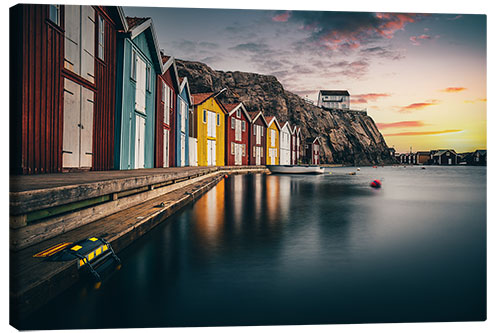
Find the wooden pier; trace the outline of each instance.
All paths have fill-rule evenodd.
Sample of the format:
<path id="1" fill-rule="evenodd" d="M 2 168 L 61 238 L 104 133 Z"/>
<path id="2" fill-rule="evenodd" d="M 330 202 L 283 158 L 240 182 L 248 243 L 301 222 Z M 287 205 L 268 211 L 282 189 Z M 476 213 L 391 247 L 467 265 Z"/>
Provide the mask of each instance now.
<path id="1" fill-rule="evenodd" d="M 32 255 L 62 242 L 73 242 L 89 237 L 102 237 L 109 241 L 113 248 L 118 252 L 181 208 L 193 201 L 218 183 L 225 174 L 256 173 L 268 172 L 266 166 L 238 166 L 236 167 L 195 167 L 59 174 L 20 176 L 11 176 L 10 197 L 11 218 L 10 229 L 10 292 L 11 314 L 23 316 L 35 310 L 79 280 L 79 274 L 75 261 L 63 262 L 50 262 Z"/>

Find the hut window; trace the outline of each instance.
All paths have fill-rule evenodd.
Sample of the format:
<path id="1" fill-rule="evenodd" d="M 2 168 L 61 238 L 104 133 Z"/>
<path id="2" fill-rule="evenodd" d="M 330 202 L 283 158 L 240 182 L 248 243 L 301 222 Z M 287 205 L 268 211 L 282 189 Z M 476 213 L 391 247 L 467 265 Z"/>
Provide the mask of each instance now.
<path id="1" fill-rule="evenodd" d="M 246 125 L 245 121 L 242 121 L 241 123 L 242 131 L 245 131 L 246 129 Z"/>
<path id="2" fill-rule="evenodd" d="M 220 126 L 220 114 L 217 114 L 217 126 Z"/>
<path id="3" fill-rule="evenodd" d="M 165 96 L 164 107 L 164 123 L 169 124 L 170 124 L 170 107 L 169 107 L 171 103 L 171 91 L 170 87 L 165 84 L 165 82 L 163 82 L 164 91 Z"/>
<path id="4" fill-rule="evenodd" d="M 131 77 L 135 82 L 137 75 L 137 55 L 135 51 L 136 50 L 132 50 L 131 65 Z"/>
<path id="5" fill-rule="evenodd" d="M 253 135 L 256 135 L 256 131 L 257 127 L 256 126 L 258 125 L 254 124 L 253 127 Z"/>
<path id="6" fill-rule="evenodd" d="M 50 5 L 49 8 L 49 17 L 51 21 L 57 25 L 60 25 L 60 5 Z"/>
<path id="7" fill-rule="evenodd" d="M 105 60 L 104 57 L 104 50 L 105 30 L 105 22 L 103 17 L 99 15 L 98 18 L 98 56 L 101 60 Z"/>
<path id="8" fill-rule="evenodd" d="M 207 111 L 205 110 L 203 110 L 203 123 L 206 123 L 207 121 Z"/>
<path id="9" fill-rule="evenodd" d="M 235 118 L 231 118 L 231 129 L 234 129 L 235 127 Z"/>
<path id="10" fill-rule="evenodd" d="M 237 118 L 240 118 L 241 116 L 241 112 L 239 108 L 236 113 L 237 113 Z"/>
<path id="11" fill-rule="evenodd" d="M 231 155 L 233 155 L 235 154 L 234 150 L 235 152 L 235 143 L 233 142 L 231 142 Z"/>
<path id="12" fill-rule="evenodd" d="M 240 145 L 242 146 L 242 156 L 245 157 L 246 155 L 246 145 L 244 144 Z"/>
<path id="13" fill-rule="evenodd" d="M 149 92 L 151 92 L 151 67 L 148 65 L 146 69 L 146 90 Z"/>
<path id="14" fill-rule="evenodd" d="M 253 146 L 253 156 L 255 159 L 256 155 L 256 146 Z"/>

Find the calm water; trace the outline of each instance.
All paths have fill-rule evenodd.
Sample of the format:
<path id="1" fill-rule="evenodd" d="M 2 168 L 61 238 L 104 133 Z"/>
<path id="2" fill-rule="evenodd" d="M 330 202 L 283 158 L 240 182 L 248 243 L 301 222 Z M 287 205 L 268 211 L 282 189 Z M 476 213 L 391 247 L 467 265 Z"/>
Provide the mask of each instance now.
<path id="1" fill-rule="evenodd" d="M 192 205 L 175 215 L 120 254 L 124 267 L 106 280 L 98 291 L 85 284 L 78 285 L 51 303 L 29 320 L 24 328 L 76 328 L 289 324 L 427 321 L 457 321 L 484 320 L 486 316 L 486 168 L 476 167 L 386 167 L 382 168 L 363 168 L 354 176 L 348 175 L 354 168 L 330 169 L 322 176 L 249 175 L 228 177 Z M 369 181 L 381 178 L 383 186 L 378 190 L 368 187 Z"/>

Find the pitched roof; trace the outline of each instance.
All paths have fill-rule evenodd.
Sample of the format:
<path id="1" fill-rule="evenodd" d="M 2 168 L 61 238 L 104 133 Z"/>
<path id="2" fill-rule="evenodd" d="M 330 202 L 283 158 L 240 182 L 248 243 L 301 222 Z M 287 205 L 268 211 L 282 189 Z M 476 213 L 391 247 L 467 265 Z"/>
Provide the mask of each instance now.
<path id="1" fill-rule="evenodd" d="M 162 63 L 165 64 L 170 58 L 170 56 L 164 55 L 162 53 Z"/>
<path id="2" fill-rule="evenodd" d="M 209 98 L 214 94 L 213 92 L 209 92 L 207 93 L 202 93 L 192 94 L 193 99 L 193 103 L 194 105 L 198 105 L 202 103 Z"/>
<path id="3" fill-rule="evenodd" d="M 450 152 L 454 154 L 456 154 L 456 152 L 452 149 L 441 149 L 437 151 L 434 155 L 438 155 L 439 156 L 449 151 Z"/>
<path id="4" fill-rule="evenodd" d="M 264 116 L 265 120 L 266 120 L 267 126 L 270 126 L 273 121 L 275 121 L 277 125 L 278 129 L 281 129 L 281 127 L 279 123 L 275 117 L 273 116 Z"/>
<path id="5" fill-rule="evenodd" d="M 305 140 L 307 144 L 308 143 L 313 143 L 317 140 L 319 140 L 319 137 L 309 137 Z"/>
<path id="6" fill-rule="evenodd" d="M 350 96 L 349 92 L 346 90 L 320 90 L 320 93 L 323 95 L 337 95 L 346 96 Z"/>
<path id="7" fill-rule="evenodd" d="M 473 153 L 479 153 L 481 155 L 485 155 L 487 152 L 487 150 L 480 149 L 482 150 L 477 150 Z"/>
<path id="8" fill-rule="evenodd" d="M 248 112 L 252 120 L 256 118 L 259 113 L 258 111 L 250 111 Z"/>
<path id="9" fill-rule="evenodd" d="M 146 36 L 151 53 L 152 59 L 154 63 L 157 73 L 162 71 L 162 61 L 159 46 L 152 19 L 149 17 L 126 17 L 128 28 L 127 32 L 131 35 L 128 36 L 133 40 L 142 33 L 147 32 Z"/>
<path id="10" fill-rule="evenodd" d="M 224 103 L 223 105 L 227 111 L 228 113 L 229 111 L 229 113 L 239 105 L 241 104 L 239 103 L 230 103 L 226 104 Z"/>
<path id="11" fill-rule="evenodd" d="M 146 17 L 126 17 L 126 19 L 128 26 L 129 29 L 132 29 L 137 26 L 143 23 L 150 18 Z"/>

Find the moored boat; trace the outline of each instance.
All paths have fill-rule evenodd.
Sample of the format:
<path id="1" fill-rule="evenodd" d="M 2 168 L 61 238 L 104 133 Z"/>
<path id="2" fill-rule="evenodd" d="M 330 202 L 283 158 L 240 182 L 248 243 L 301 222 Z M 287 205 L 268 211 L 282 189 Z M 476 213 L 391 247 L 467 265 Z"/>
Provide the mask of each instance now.
<path id="1" fill-rule="evenodd" d="M 267 167 L 272 173 L 295 174 L 323 174 L 325 169 L 321 167 L 316 165 L 267 165 Z"/>

